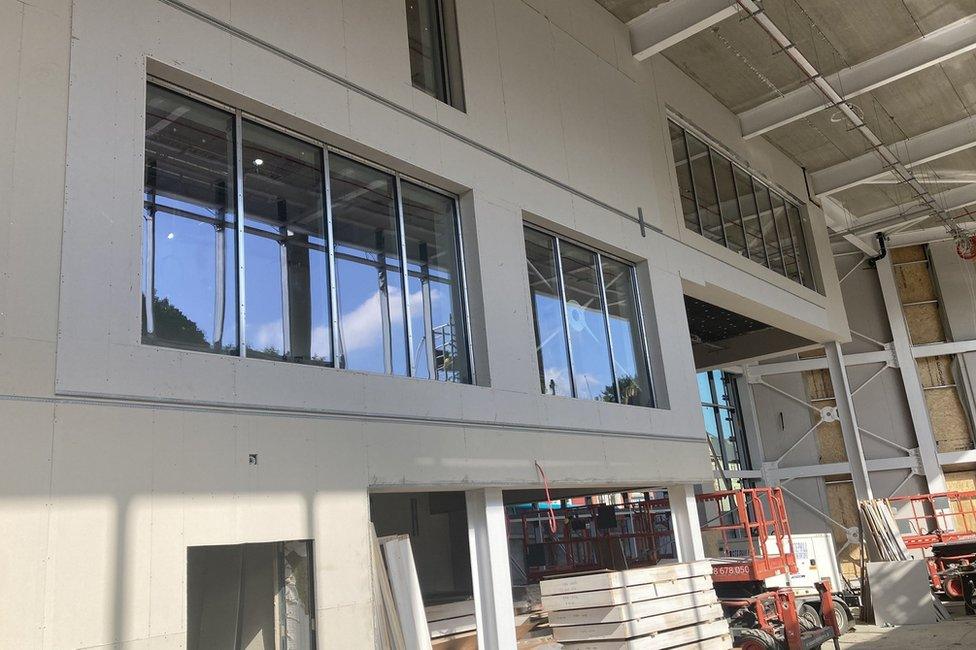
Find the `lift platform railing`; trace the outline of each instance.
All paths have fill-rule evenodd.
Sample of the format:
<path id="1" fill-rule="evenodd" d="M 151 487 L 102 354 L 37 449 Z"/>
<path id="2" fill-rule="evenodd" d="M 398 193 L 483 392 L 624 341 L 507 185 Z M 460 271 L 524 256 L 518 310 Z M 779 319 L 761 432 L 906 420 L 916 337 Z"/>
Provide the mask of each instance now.
<path id="1" fill-rule="evenodd" d="M 700 494 L 696 497 L 704 512 L 704 522 L 701 528 L 708 552 L 718 551 L 719 557 L 713 560 L 713 581 L 761 581 L 773 576 L 797 571 L 789 523 L 781 488 L 760 487 Z"/>
<path id="2" fill-rule="evenodd" d="M 887 502 L 904 541 L 908 549 L 929 549 L 934 544 L 972 538 L 976 537 L 976 491 L 952 491 L 947 492 L 888 498 Z"/>
<path id="3" fill-rule="evenodd" d="M 555 511 L 557 522 L 555 531 L 550 529 L 549 510 L 536 508 L 523 510 L 520 514 L 524 556 L 526 561 L 526 575 L 531 582 L 555 575 L 610 568 L 622 564 L 628 568 L 653 565 L 661 560 L 675 557 L 674 543 L 668 499 L 635 501 L 613 505 L 616 527 L 602 528 L 597 525 L 599 504 L 561 508 Z"/>

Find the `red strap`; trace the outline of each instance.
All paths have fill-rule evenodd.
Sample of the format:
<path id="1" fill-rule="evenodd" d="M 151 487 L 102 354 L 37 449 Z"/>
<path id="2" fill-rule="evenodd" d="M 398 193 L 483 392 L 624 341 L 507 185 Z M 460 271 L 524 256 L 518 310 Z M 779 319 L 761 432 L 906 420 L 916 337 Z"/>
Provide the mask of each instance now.
<path id="1" fill-rule="evenodd" d="M 535 462 L 535 466 L 541 475 L 543 480 L 545 493 L 546 497 L 550 530 L 554 534 L 557 530 L 557 523 L 551 504 L 550 490 L 547 477 L 542 467 L 537 460 Z"/>

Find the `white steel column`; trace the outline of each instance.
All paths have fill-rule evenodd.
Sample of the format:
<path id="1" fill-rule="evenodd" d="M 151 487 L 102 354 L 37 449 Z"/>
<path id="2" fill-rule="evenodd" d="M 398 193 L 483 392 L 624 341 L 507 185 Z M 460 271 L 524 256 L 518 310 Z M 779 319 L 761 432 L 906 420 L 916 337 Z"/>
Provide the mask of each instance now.
<path id="1" fill-rule="evenodd" d="M 702 540 L 697 501 L 695 497 L 694 484 L 670 484 L 666 486 L 672 517 L 672 529 L 674 533 L 677 557 L 679 562 L 689 562 L 704 559 L 705 554 Z"/>
<path id="2" fill-rule="evenodd" d="M 908 331 L 903 315 L 890 257 L 889 255 L 877 262 L 878 276 L 892 335 L 894 352 L 903 383 L 918 446 L 918 452 L 930 494 L 946 490 L 945 478 L 939 461 L 937 444 L 931 424 L 922 386 L 914 356 Z"/>
<path id="3" fill-rule="evenodd" d="M 872 499 L 873 495 L 865 459 L 857 420 L 842 351 L 839 342 L 833 341 L 825 344 L 829 372 L 835 400 L 837 418 L 841 426 L 846 454 L 848 458 L 855 494 L 858 500 Z"/>
<path id="4" fill-rule="evenodd" d="M 511 578 L 509 565 L 508 542 L 505 512 L 501 489 L 494 488 L 465 491 L 473 590 L 475 601 L 478 648 L 513 648 L 517 646 Z"/>

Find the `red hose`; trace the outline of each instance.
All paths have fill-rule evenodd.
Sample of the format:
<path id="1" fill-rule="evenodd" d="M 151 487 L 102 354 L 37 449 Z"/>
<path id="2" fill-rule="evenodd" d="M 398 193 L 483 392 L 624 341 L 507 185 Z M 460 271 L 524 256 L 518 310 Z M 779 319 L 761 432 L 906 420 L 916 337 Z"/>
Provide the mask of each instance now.
<path id="1" fill-rule="evenodd" d="M 548 480 L 542 467 L 537 460 L 535 461 L 535 465 L 542 477 L 546 497 L 549 522 L 549 526 L 552 533 L 556 533 L 557 529 L 557 524 L 555 516 L 551 506 L 551 498 Z"/>

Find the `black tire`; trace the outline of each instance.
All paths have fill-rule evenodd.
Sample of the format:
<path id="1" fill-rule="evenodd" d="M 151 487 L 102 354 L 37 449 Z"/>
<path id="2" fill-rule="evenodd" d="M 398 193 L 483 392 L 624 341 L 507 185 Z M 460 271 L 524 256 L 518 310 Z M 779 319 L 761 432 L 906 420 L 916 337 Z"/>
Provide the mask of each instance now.
<path id="1" fill-rule="evenodd" d="M 838 628 L 841 634 L 845 634 L 853 628 L 853 622 L 851 613 L 847 605 L 840 598 L 833 598 L 833 608 Z"/>
<path id="2" fill-rule="evenodd" d="M 735 639 L 736 647 L 746 650 L 775 650 L 779 647 L 775 638 L 771 635 L 761 629 L 749 628 L 733 628 L 732 632 Z"/>
<path id="3" fill-rule="evenodd" d="M 798 617 L 802 629 L 807 631 L 811 630 L 815 630 L 823 627 L 823 622 L 817 610 L 811 604 L 803 603 L 798 609 Z"/>

